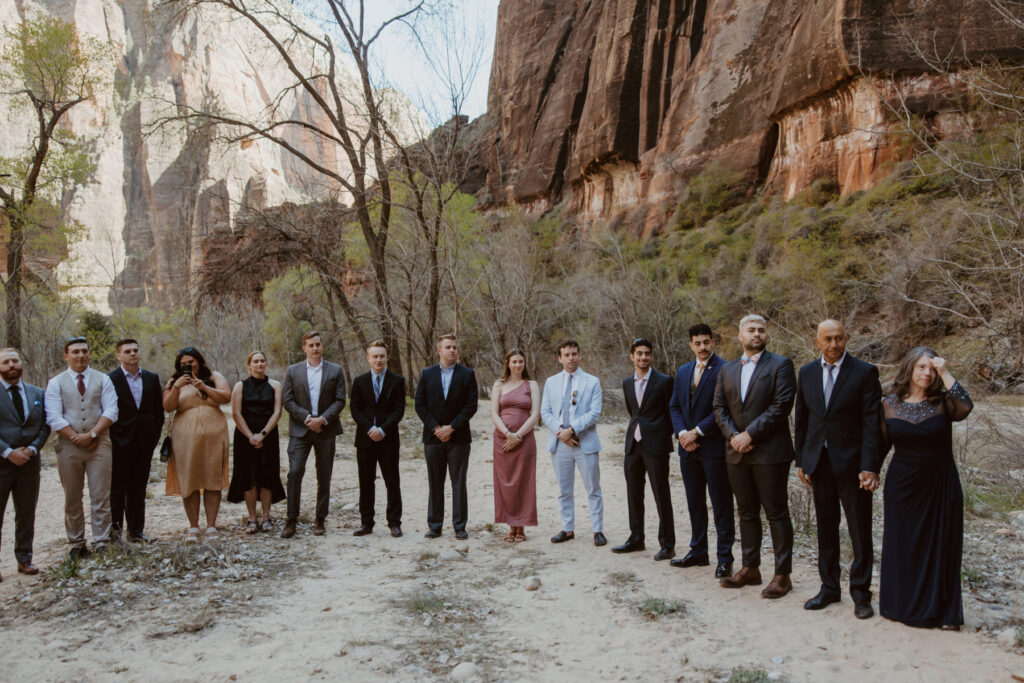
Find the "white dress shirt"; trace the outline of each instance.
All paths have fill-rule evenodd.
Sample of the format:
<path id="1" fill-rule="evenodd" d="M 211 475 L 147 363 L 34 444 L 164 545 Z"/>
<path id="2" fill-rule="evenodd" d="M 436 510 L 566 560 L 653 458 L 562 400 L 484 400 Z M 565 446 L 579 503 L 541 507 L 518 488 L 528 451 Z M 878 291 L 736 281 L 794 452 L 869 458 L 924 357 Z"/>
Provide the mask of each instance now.
<path id="1" fill-rule="evenodd" d="M 50 379 L 45 390 L 45 405 L 47 423 L 53 432 L 57 432 L 70 424 L 64 417 L 63 403 L 60 388 L 57 382 L 59 375 Z M 106 374 L 96 373 L 101 382 L 101 417 L 106 417 L 113 423 L 117 421 L 118 413 L 116 391 L 111 380 Z M 88 367 L 80 373 L 73 371 L 69 367 L 66 371 L 76 383 L 79 374 L 83 375 L 83 381 L 87 390 L 93 374 Z"/>
<path id="2" fill-rule="evenodd" d="M 307 360 L 306 365 L 306 374 L 307 382 L 310 398 L 310 409 L 312 417 L 317 417 L 322 378 L 323 362 L 322 360 L 318 366 L 311 366 Z"/>
<path id="3" fill-rule="evenodd" d="M 759 353 L 753 356 L 743 355 L 743 359 L 751 362 L 747 362 L 741 365 L 741 374 L 740 378 L 741 392 L 741 401 L 745 401 L 745 399 L 750 382 L 756 368 L 756 362 L 761 359 L 763 354 Z"/>
<path id="4" fill-rule="evenodd" d="M 833 389 L 835 385 L 835 381 L 838 377 L 840 368 L 846 356 L 845 350 L 843 356 L 835 363 L 832 371 Z M 821 361 L 823 394 L 828 382 L 828 369 L 825 367 L 827 362 L 822 356 Z"/>
<path id="5" fill-rule="evenodd" d="M 130 390 L 137 408 L 141 407 L 141 401 L 143 389 L 143 385 L 141 371 L 141 367 L 135 374 L 131 374 L 125 367 L 120 366 Z"/>
<path id="6" fill-rule="evenodd" d="M 23 421 L 28 419 L 30 407 L 28 401 L 27 393 L 20 379 L 13 385 L 0 378 L 0 383 L 2 383 L 4 391 L 9 393 L 10 386 L 16 386 L 22 398 L 23 413 L 22 417 Z M 0 457 L 7 459 L 9 455 L 14 449 L 8 446 L 3 452 Z M 38 454 L 38 452 L 33 446 L 28 447 L 33 453 Z"/>

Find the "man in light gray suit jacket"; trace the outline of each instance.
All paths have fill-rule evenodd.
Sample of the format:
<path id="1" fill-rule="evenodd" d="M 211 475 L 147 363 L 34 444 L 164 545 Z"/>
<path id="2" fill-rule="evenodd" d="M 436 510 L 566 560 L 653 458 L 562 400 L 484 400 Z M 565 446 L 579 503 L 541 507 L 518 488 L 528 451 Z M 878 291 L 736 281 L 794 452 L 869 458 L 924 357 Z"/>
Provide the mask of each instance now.
<path id="1" fill-rule="evenodd" d="M 599 380 L 579 369 L 580 354 L 578 342 L 567 339 L 558 345 L 558 357 L 564 371 L 548 378 L 544 388 L 541 407 L 541 416 L 549 431 L 547 445 L 559 485 L 559 499 L 563 530 L 550 539 L 554 543 L 561 543 L 575 538 L 574 496 L 575 470 L 578 469 L 588 494 L 589 510 L 595 545 L 602 546 L 608 543 L 603 533 L 603 500 L 600 486 L 599 455 L 601 446 L 596 427 L 602 408 L 602 392 Z"/>
<path id="2" fill-rule="evenodd" d="M 343 432 L 339 416 L 346 403 L 346 382 L 341 366 L 323 360 L 323 344 L 319 332 L 311 331 L 303 335 L 302 344 L 307 360 L 287 367 L 283 390 L 283 406 L 289 415 L 289 471 L 287 481 L 287 521 L 281 533 L 281 538 L 289 538 L 295 535 L 300 506 L 301 486 L 310 449 L 314 450 L 317 480 L 317 496 L 314 535 L 326 534 L 325 521 L 329 506 L 330 483 L 335 455 L 335 438 Z"/>
<path id="3" fill-rule="evenodd" d="M 35 514 L 40 483 L 40 463 L 39 452 L 51 432 L 45 418 L 43 389 L 20 381 L 23 367 L 19 352 L 12 348 L 2 348 L 0 352 L 0 378 L 4 391 L 0 392 L 0 525 L 1 527 L 8 499 L 13 498 L 15 513 L 15 553 L 18 572 L 31 575 L 39 572 L 32 562 Z"/>

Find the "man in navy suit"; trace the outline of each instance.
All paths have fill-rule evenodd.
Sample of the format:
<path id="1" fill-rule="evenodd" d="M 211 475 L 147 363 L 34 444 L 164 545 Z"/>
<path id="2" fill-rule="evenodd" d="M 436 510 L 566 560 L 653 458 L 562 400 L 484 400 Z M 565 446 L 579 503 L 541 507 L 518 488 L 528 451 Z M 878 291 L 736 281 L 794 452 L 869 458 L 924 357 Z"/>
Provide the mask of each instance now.
<path id="1" fill-rule="evenodd" d="M 685 489 L 691 526 L 690 550 L 685 557 L 671 560 L 672 567 L 709 566 L 707 496 L 711 499 L 717 538 L 717 566 L 715 572 L 717 579 L 732 575 L 735 526 L 733 498 L 725 462 L 725 443 L 715 419 L 713 407 L 714 390 L 719 372 L 725 361 L 715 353 L 715 341 L 712 329 L 706 324 L 700 323 L 689 328 L 690 347 L 696 359 L 681 366 L 676 375 L 673 392 L 669 407 L 675 434 L 679 444 L 680 467 Z"/>
<path id="2" fill-rule="evenodd" d="M 387 370 L 387 349 L 383 341 L 377 340 L 367 345 L 366 352 L 370 371 L 354 379 L 350 399 L 351 414 L 356 423 L 355 444 L 360 492 L 359 501 L 361 525 L 352 535 L 359 536 L 371 533 L 374 525 L 375 482 L 378 465 L 387 490 L 386 518 L 392 537 L 402 537 L 401 523 L 402 507 L 399 467 L 399 424 L 405 412 L 405 381 L 403 377 Z"/>
<path id="3" fill-rule="evenodd" d="M 437 346 L 440 364 L 425 368 L 422 372 L 416 389 L 415 400 L 416 411 L 423 423 L 423 439 L 427 464 L 429 493 L 427 521 L 429 528 L 424 537 L 432 539 L 440 536 L 444 517 L 444 487 L 447 473 L 451 477 L 452 495 L 452 521 L 457 540 L 469 538 L 466 530 L 468 499 L 466 483 L 472 435 L 468 423 L 478 408 L 478 388 L 474 371 L 458 363 L 459 347 L 455 335 L 447 334 L 438 338 Z"/>
<path id="4" fill-rule="evenodd" d="M 139 343 L 134 339 L 120 339 L 114 347 L 119 366 L 108 374 L 116 392 L 118 404 L 118 420 L 110 428 L 112 447 L 111 503 L 112 535 L 115 541 L 120 539 L 123 523 L 127 521 L 128 541 L 150 541 L 144 532 L 146 491 L 149 480 L 153 453 L 159 441 L 165 418 L 162 402 L 162 388 L 158 375 L 140 368 Z"/>

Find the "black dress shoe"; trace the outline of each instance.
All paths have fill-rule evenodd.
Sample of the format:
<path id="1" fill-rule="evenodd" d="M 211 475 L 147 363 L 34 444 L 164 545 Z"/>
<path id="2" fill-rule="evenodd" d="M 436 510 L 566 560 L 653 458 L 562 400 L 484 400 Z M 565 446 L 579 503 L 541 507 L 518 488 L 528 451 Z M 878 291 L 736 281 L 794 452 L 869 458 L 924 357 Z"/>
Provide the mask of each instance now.
<path id="1" fill-rule="evenodd" d="M 733 567 L 732 563 L 722 562 L 717 565 L 715 572 L 715 578 L 725 578 L 731 576 Z"/>
<path id="2" fill-rule="evenodd" d="M 674 557 L 675 553 L 674 548 L 665 548 L 663 547 L 655 554 L 653 559 L 656 561 L 660 561 L 667 560 Z"/>
<path id="3" fill-rule="evenodd" d="M 464 540 L 468 539 L 468 532 L 465 530 L 455 530 L 455 538 L 459 540 Z"/>
<path id="4" fill-rule="evenodd" d="M 820 610 L 831 604 L 840 602 L 841 598 L 839 595 L 830 593 L 823 589 L 819 593 L 805 602 L 804 609 L 809 610 Z"/>
<path id="5" fill-rule="evenodd" d="M 868 619 L 874 616 L 874 611 L 872 606 L 870 600 L 866 600 L 855 603 L 855 616 L 859 619 Z"/>
<path id="6" fill-rule="evenodd" d="M 612 552 L 621 554 L 645 550 L 645 546 L 644 541 L 637 541 L 629 540 L 626 542 L 612 548 Z"/>
<path id="7" fill-rule="evenodd" d="M 395 525 L 390 527 L 390 532 L 392 537 L 401 537 L 403 534 L 400 526 Z"/>
<path id="8" fill-rule="evenodd" d="M 77 560 L 84 559 L 90 556 L 92 553 L 86 545 L 73 547 L 69 552 L 68 557 L 71 560 Z"/>
<path id="9" fill-rule="evenodd" d="M 430 539 L 434 539 L 439 538 L 442 534 L 441 530 L 437 529 L 430 529 L 425 533 L 424 537 Z"/>
<path id="10" fill-rule="evenodd" d="M 709 566 L 710 562 L 708 556 L 698 553 L 691 549 L 682 559 L 674 559 L 670 562 L 673 567 L 686 568 L 696 566 Z"/>
<path id="11" fill-rule="evenodd" d="M 130 533 L 127 539 L 131 542 L 146 543 L 150 543 L 153 539 L 144 533 L 141 532 L 137 533 Z"/>
<path id="12" fill-rule="evenodd" d="M 550 539 L 552 543 L 562 543 L 566 541 L 571 540 L 575 538 L 574 531 L 565 531 L 561 531 Z"/>
<path id="13" fill-rule="evenodd" d="M 607 544 L 607 540 L 605 536 L 602 532 L 596 532 L 594 535 L 594 545 L 599 547 Z"/>
<path id="14" fill-rule="evenodd" d="M 373 527 L 364 524 L 357 529 L 353 532 L 353 536 L 362 536 L 367 535 L 372 533 Z"/>

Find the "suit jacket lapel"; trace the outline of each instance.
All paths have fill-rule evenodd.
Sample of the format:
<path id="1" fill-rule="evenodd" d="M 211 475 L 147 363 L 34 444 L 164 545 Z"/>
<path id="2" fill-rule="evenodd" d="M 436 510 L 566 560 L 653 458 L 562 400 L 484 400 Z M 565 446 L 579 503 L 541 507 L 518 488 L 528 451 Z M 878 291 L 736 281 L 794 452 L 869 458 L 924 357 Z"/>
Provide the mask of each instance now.
<path id="1" fill-rule="evenodd" d="M 833 385 L 832 398 L 835 399 L 842 385 L 852 371 L 851 357 L 848 355 L 841 364 Z M 823 378 L 817 383 L 822 394 L 822 401 L 824 405 L 824 399 Z M 836 400 L 831 400 L 826 408 L 826 414 L 830 411 Z"/>
<path id="2" fill-rule="evenodd" d="M 25 422 L 24 416 L 19 416 L 11 398 L 8 390 L 4 389 L 0 391 L 3 395 L 0 399 L 0 403 L 7 409 L 11 416 L 16 418 L 17 420 L 16 424 L 21 425 Z M 25 400 L 30 401 L 27 394 L 27 387 L 25 393 Z M 26 407 L 30 409 L 32 404 L 29 402 Z"/>
<path id="3" fill-rule="evenodd" d="M 112 381 L 114 383 L 116 392 L 121 395 L 127 396 L 127 403 L 134 412 L 138 412 L 138 408 L 135 404 L 131 389 L 125 376 L 123 371 L 119 366 L 114 374 Z M 145 391 L 145 376 L 141 376 L 143 393 Z"/>
<path id="4" fill-rule="evenodd" d="M 307 378 L 305 361 L 296 368 L 296 373 L 298 376 L 294 378 L 293 382 L 297 390 L 297 402 L 301 405 L 306 405 L 311 412 L 315 408 L 311 402 L 311 397 Z"/>
<path id="5" fill-rule="evenodd" d="M 742 403 L 745 407 L 752 393 L 751 389 L 755 381 L 761 373 L 767 363 L 770 356 L 769 352 L 765 351 L 762 351 L 757 363 L 754 365 L 754 369 L 749 381 L 746 395 L 743 399 Z M 742 365 L 740 365 L 740 375 L 742 375 Z"/>
<path id="6" fill-rule="evenodd" d="M 810 380 L 812 384 L 810 391 L 809 396 L 814 399 L 824 412 L 827 410 L 824 398 L 823 377 L 820 359 L 815 364 L 817 371 L 811 374 Z"/>

